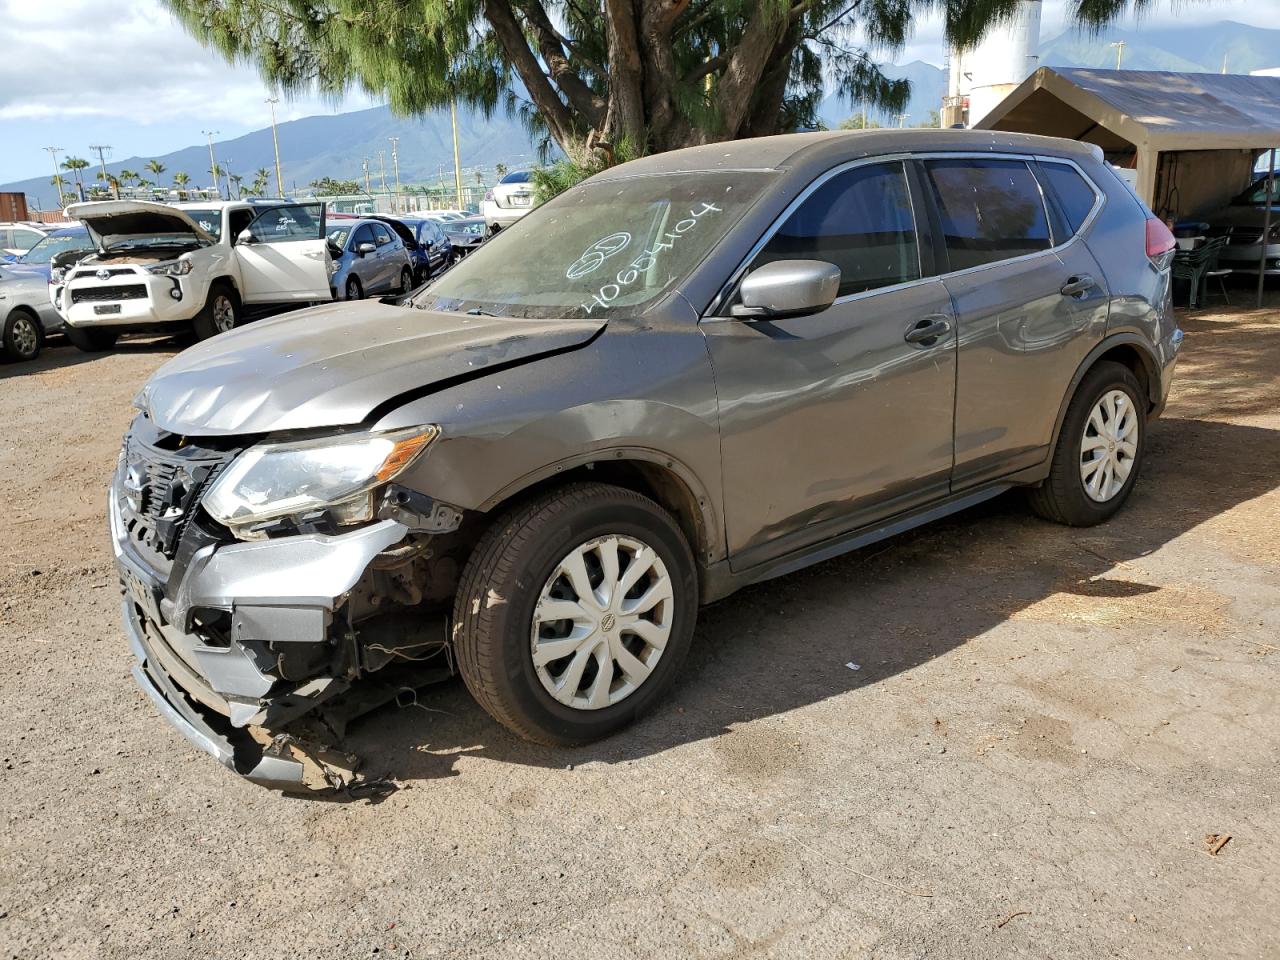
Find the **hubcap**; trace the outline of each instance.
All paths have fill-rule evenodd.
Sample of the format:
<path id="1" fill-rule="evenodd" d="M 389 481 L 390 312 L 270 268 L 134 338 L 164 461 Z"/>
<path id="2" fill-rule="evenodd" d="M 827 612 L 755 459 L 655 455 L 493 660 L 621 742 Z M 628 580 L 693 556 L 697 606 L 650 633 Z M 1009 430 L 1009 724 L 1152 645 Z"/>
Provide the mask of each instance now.
<path id="1" fill-rule="evenodd" d="M 1138 429 L 1138 414 L 1127 394 L 1119 390 L 1111 390 L 1101 398 L 1090 413 L 1081 442 L 1080 474 L 1087 495 L 1096 502 L 1107 502 L 1118 494 L 1131 473 L 1137 453 Z"/>
<path id="2" fill-rule="evenodd" d="M 574 709 L 593 710 L 616 704 L 630 695 L 652 674 L 669 640 L 674 612 L 673 586 L 666 567 L 653 549 L 634 538 L 618 535 L 594 538 L 571 551 L 561 560 L 544 585 L 533 615 L 531 650 L 534 668 L 543 687 L 559 702 Z"/>
<path id="3" fill-rule="evenodd" d="M 24 316 L 20 316 L 15 319 L 11 332 L 11 337 L 16 353 L 22 357 L 28 357 L 35 353 L 38 345 L 38 333 L 32 321 Z"/>
<path id="4" fill-rule="evenodd" d="M 220 295 L 215 298 L 213 306 L 213 318 L 216 329 L 221 332 L 227 332 L 235 327 L 235 314 L 234 307 L 229 298 L 224 295 Z"/>

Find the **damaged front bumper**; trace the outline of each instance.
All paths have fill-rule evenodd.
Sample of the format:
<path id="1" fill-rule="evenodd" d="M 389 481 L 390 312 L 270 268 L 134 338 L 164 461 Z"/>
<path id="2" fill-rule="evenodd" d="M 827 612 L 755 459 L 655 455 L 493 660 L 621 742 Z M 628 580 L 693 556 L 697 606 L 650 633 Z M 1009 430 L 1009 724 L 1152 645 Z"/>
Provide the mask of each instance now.
<path id="1" fill-rule="evenodd" d="M 309 787 L 307 768 L 287 738 L 263 740 L 252 728 L 275 729 L 348 689 L 351 673 L 300 670 L 301 679 L 289 681 L 287 665 L 296 654 L 305 663 L 314 650 L 319 661 L 343 660 L 332 653 L 335 639 L 343 637 L 345 624 L 334 624 L 335 612 L 381 552 L 403 541 L 410 528 L 389 518 L 341 536 L 315 534 L 244 543 L 203 543 L 180 553 L 167 570 L 158 569 L 132 542 L 120 510 L 122 495 L 117 478 L 109 503 L 112 542 L 123 591 L 122 613 L 126 634 L 138 663 L 132 674 L 160 711 L 189 741 L 253 782 L 283 789 Z M 210 618 L 219 618 L 222 630 L 205 629 Z"/>

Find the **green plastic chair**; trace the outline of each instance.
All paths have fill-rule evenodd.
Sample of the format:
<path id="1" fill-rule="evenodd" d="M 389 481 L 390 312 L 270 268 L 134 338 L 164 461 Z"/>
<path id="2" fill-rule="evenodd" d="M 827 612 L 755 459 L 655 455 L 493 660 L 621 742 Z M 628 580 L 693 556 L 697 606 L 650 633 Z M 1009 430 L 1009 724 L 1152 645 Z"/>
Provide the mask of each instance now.
<path id="1" fill-rule="evenodd" d="M 1194 309 L 1203 304 L 1206 293 L 1207 278 L 1211 271 L 1218 271 L 1218 262 L 1221 252 L 1227 241 L 1227 237 L 1213 237 L 1197 249 L 1189 251 L 1178 251 L 1175 255 L 1172 266 L 1172 278 L 1184 280 L 1189 282 L 1188 307 Z"/>

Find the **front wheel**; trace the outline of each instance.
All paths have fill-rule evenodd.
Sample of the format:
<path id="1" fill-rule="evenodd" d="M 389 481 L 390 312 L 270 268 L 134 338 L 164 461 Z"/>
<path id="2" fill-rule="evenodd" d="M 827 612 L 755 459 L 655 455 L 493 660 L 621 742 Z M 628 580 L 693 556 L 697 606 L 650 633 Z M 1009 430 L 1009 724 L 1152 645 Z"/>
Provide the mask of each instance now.
<path id="1" fill-rule="evenodd" d="M 67 324 L 64 329 L 65 335 L 70 342 L 81 351 L 93 353 L 106 351 L 115 346 L 120 334 L 109 328 L 77 328 Z"/>
<path id="2" fill-rule="evenodd" d="M 477 545 L 467 565 L 455 599 L 453 637 L 461 676 L 474 697 L 495 719 L 524 739 L 550 745 L 579 745 L 605 737 L 628 724 L 663 695 L 680 672 L 690 644 L 697 613 L 697 576 L 690 548 L 674 518 L 650 499 L 625 489 L 594 483 L 571 485 L 540 496 L 497 520 Z"/>
<path id="3" fill-rule="evenodd" d="M 404 267 L 401 271 L 398 292 L 402 294 L 410 292 L 413 288 L 413 275 L 410 267 Z"/>
<path id="4" fill-rule="evenodd" d="M 204 307 L 194 319 L 193 324 L 194 333 L 199 340 L 204 340 L 233 329 L 239 324 L 240 302 L 234 290 L 226 283 L 216 283 L 211 288 Z"/>
<path id="5" fill-rule="evenodd" d="M 1046 519 L 1072 526 L 1089 526 L 1101 523 L 1114 514 L 1128 497 L 1138 477 L 1144 450 L 1147 405 L 1143 389 L 1133 373 L 1121 364 L 1107 361 L 1098 364 L 1084 376 L 1068 408 L 1051 465 L 1050 473 L 1041 487 L 1029 491 L 1032 510 Z"/>
<path id="6" fill-rule="evenodd" d="M 43 339 L 43 332 L 38 320 L 24 310 L 16 309 L 10 313 L 4 325 L 2 341 L 3 354 L 9 359 L 20 362 L 33 360 L 39 355 Z"/>
<path id="7" fill-rule="evenodd" d="M 351 277 L 347 281 L 345 287 L 345 299 L 349 301 L 360 300 L 363 296 L 363 290 L 357 278 Z"/>

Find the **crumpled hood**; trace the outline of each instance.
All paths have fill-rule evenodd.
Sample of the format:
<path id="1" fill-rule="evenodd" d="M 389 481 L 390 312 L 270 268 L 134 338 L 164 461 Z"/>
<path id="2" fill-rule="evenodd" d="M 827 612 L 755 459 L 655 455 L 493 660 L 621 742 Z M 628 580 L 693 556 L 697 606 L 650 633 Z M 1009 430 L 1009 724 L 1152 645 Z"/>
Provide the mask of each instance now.
<path id="1" fill-rule="evenodd" d="M 499 368 L 587 344 L 605 324 L 596 320 L 524 320 L 428 311 L 370 301 L 332 303 L 252 324 L 200 343 L 169 361 L 155 373 L 140 395 L 140 403 L 161 429 L 189 436 L 233 435 L 359 424 L 380 404 L 411 391 L 426 391 L 439 382 L 484 375 L 487 368 Z"/>

